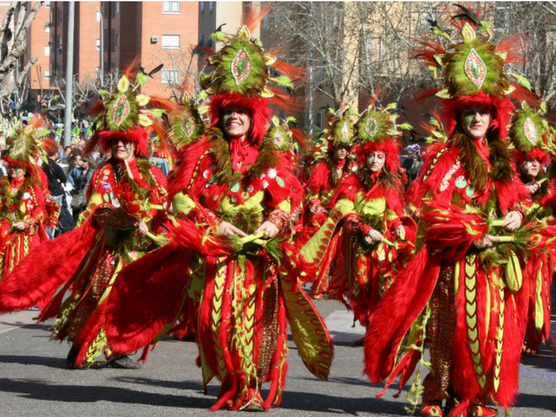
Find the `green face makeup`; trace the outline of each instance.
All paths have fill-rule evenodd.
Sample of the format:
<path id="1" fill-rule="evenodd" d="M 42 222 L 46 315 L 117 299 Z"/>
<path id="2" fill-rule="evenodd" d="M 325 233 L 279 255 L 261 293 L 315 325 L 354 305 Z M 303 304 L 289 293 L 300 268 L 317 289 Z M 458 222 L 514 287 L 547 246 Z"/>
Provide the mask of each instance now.
<path id="1" fill-rule="evenodd" d="M 464 113 L 463 119 L 465 127 L 469 128 L 474 117 L 474 113 Z"/>

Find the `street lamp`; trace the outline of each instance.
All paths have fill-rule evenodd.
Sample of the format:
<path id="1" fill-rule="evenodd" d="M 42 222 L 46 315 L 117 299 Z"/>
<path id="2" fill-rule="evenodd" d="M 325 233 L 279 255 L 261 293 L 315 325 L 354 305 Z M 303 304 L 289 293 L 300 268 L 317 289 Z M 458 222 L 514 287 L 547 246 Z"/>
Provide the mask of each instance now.
<path id="1" fill-rule="evenodd" d="M 100 84 L 101 88 L 103 86 L 104 66 L 104 47 L 103 36 L 104 38 L 103 21 L 104 19 L 102 14 L 98 7 L 92 3 L 88 2 L 89 1 L 84 1 L 84 3 L 86 3 L 92 6 L 96 9 L 100 16 Z"/>

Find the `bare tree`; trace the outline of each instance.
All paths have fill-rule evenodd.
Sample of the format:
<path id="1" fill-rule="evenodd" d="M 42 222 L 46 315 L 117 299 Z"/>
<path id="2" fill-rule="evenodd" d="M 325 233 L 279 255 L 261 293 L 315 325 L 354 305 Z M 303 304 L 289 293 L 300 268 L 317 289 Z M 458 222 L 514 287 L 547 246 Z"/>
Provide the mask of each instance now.
<path id="1" fill-rule="evenodd" d="M 180 98 L 180 87 L 185 83 L 195 87 L 195 91 L 199 91 L 197 68 L 197 59 L 201 59 L 198 51 L 194 48 L 189 48 L 178 51 L 161 50 L 165 55 L 152 55 L 164 65 L 164 69 L 170 68 L 175 70 L 179 70 L 179 79 L 167 79 L 169 89 L 176 97 Z"/>
<path id="2" fill-rule="evenodd" d="M 545 2 L 531 2 L 494 3 L 492 12 L 494 16 L 497 38 L 502 39 L 506 38 L 517 33 L 525 35 L 520 46 L 524 49 L 525 62 L 523 67 L 516 69 L 528 79 L 535 92 L 549 104 L 556 107 L 556 2 L 551 1 Z"/>
<path id="3" fill-rule="evenodd" d="M 17 2 L 13 1 L 10 5 L 0 28 L 0 45 L 1 49 L 0 58 L 0 84 L 2 87 L 0 91 L 0 99 L 9 96 L 15 91 L 22 88 L 26 76 L 31 67 L 39 58 L 34 57 L 29 60 L 23 69 L 19 69 L 18 74 L 11 76 L 14 74 L 19 58 L 24 54 L 27 47 L 27 32 L 39 9 L 43 4 L 43 2 L 37 2 L 31 10 L 27 14 L 29 2 Z M 13 19 L 16 19 L 13 32 L 11 29 Z M 11 48 L 7 44 L 12 41 Z"/>
<path id="4" fill-rule="evenodd" d="M 73 99 L 71 103 L 72 117 L 73 119 L 77 112 L 80 117 L 82 111 L 86 111 L 89 105 L 93 104 L 99 96 L 100 84 L 99 79 L 90 75 L 85 77 L 80 84 L 78 80 L 79 75 L 75 75 L 73 82 Z M 47 109 L 51 110 L 59 104 L 67 105 L 66 90 L 66 79 L 57 77 L 51 80 L 51 89 L 43 95 L 43 101 L 46 105 Z M 115 89 L 121 77 L 121 72 L 115 68 L 109 72 L 104 74 L 104 84 L 102 89 L 112 91 Z"/>

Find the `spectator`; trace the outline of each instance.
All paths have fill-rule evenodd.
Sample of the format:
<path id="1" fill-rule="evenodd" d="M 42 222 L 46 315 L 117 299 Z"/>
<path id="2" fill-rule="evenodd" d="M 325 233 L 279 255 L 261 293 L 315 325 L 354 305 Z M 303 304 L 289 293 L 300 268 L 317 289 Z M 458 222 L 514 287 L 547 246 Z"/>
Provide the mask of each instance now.
<path id="1" fill-rule="evenodd" d="M 72 197 L 71 201 L 72 213 L 75 224 L 78 224 L 79 217 L 86 207 L 88 201 L 86 197 L 86 193 L 95 170 L 96 166 L 93 157 L 83 157 L 77 153 L 74 158 L 75 167 L 68 173 L 68 180 L 72 183 L 73 187 L 71 193 Z"/>
<path id="2" fill-rule="evenodd" d="M 75 227 L 75 223 L 69 211 L 67 202 L 65 198 L 65 191 L 63 186 L 66 184 L 67 180 L 66 174 L 56 161 L 58 158 L 58 150 L 52 146 L 46 149 L 49 164 L 43 164 L 42 168 L 46 174 L 48 179 L 48 187 L 52 196 L 52 200 L 56 202 L 60 207 L 60 212 L 58 220 L 58 224 L 56 228 L 51 227 L 47 227 L 47 233 L 50 239 L 51 239 L 71 230 Z"/>

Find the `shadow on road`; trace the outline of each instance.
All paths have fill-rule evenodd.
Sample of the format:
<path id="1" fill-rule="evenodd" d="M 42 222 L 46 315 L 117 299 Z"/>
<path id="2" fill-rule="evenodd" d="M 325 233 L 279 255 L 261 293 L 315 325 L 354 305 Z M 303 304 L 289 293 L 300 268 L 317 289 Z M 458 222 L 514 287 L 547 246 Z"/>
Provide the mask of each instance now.
<path id="1" fill-rule="evenodd" d="M 13 363 L 27 365 L 35 365 L 44 366 L 52 368 L 65 369 L 66 365 L 65 359 L 61 358 L 56 358 L 45 356 L 18 356 L 0 355 L 0 363 Z"/>
<path id="2" fill-rule="evenodd" d="M 118 403 L 151 405 L 171 407 L 190 408 L 209 408 L 214 404 L 215 398 L 188 397 L 185 390 L 182 395 L 172 395 L 131 390 L 117 387 L 93 386 L 51 385 L 39 380 L 20 380 L 8 378 L 0 378 L 0 391 L 21 394 L 35 400 L 53 401 L 75 403 L 83 403 L 103 401 Z"/>
<path id="3" fill-rule="evenodd" d="M 321 414 L 331 413 L 336 414 L 340 413 L 343 414 L 360 415 L 362 413 L 381 413 L 387 415 L 397 415 L 401 416 L 408 415 L 404 407 L 410 404 L 399 402 L 388 401 L 386 398 L 378 399 L 371 395 L 359 398 L 355 398 L 337 397 L 324 394 L 320 394 L 304 392 L 295 392 L 285 391 L 280 408 L 284 409 L 299 410 L 310 412 L 312 411 Z"/>

